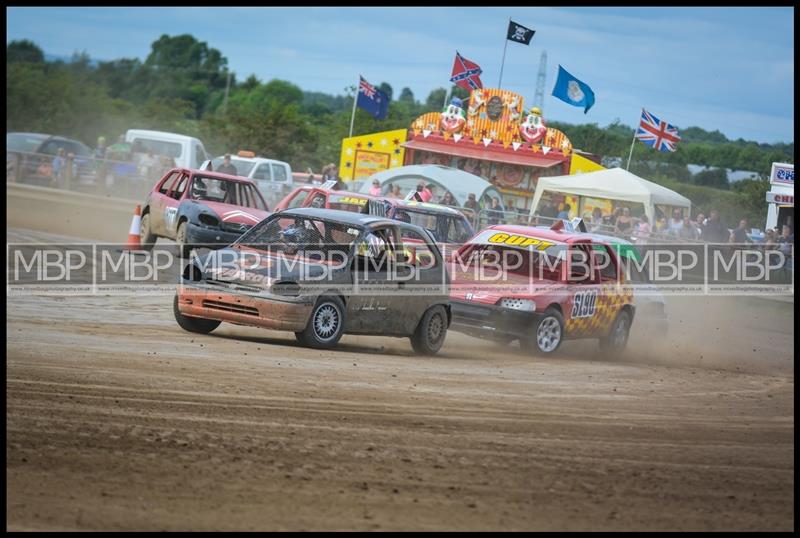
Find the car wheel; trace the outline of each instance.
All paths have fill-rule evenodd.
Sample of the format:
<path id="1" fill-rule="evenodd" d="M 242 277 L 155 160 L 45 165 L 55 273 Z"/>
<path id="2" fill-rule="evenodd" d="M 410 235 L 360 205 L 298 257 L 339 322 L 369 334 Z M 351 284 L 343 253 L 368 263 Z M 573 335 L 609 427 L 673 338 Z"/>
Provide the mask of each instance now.
<path id="1" fill-rule="evenodd" d="M 605 352 L 616 353 L 622 353 L 627 345 L 631 326 L 631 314 L 627 311 L 623 310 L 617 316 L 608 335 L 604 338 L 600 339 L 600 349 Z"/>
<path id="2" fill-rule="evenodd" d="M 548 308 L 543 314 L 535 325 L 532 337 L 520 339 L 520 346 L 524 352 L 537 355 L 552 355 L 557 351 L 563 341 L 564 331 L 564 323 L 562 314 L 556 308 Z"/>
<path id="3" fill-rule="evenodd" d="M 427 310 L 423 316 L 414 333 L 410 338 L 412 346 L 415 352 L 420 355 L 433 355 L 437 353 L 443 345 L 447 331 L 447 314 L 445 308 L 440 305 L 436 305 Z"/>
<path id="4" fill-rule="evenodd" d="M 296 337 L 303 345 L 313 348 L 321 349 L 332 348 L 337 344 L 343 333 L 345 308 L 341 298 L 334 296 L 325 296 L 319 298 L 313 309 L 306 328 L 301 332 L 296 333 Z"/>
<path id="5" fill-rule="evenodd" d="M 147 251 L 152 250 L 157 239 L 157 237 L 151 233 L 150 220 L 150 214 L 147 213 L 141 217 L 140 232 L 140 241 L 141 249 Z"/>
<path id="6" fill-rule="evenodd" d="M 173 310 L 175 318 L 180 327 L 187 331 L 202 334 L 208 334 L 220 325 L 221 321 L 185 316 L 180 312 L 178 304 L 178 295 L 174 295 Z"/>
<path id="7" fill-rule="evenodd" d="M 182 258 L 189 258 L 191 251 L 191 245 L 186 244 L 187 228 L 187 223 L 188 222 L 184 221 L 179 224 L 176 233 L 175 241 L 178 247 L 179 253 Z"/>

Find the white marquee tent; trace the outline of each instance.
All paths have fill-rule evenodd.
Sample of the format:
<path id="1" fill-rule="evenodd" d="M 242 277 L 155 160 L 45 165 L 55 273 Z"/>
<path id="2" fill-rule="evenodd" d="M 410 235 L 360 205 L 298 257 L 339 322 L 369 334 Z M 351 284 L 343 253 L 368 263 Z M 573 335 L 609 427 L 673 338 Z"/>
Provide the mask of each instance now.
<path id="1" fill-rule="evenodd" d="M 677 207 L 691 209 L 691 200 L 667 188 L 639 177 L 621 168 L 612 168 L 603 170 L 574 175 L 545 177 L 539 178 L 531 207 L 530 214 L 534 215 L 543 193 L 547 191 L 583 197 L 588 197 L 640 203 L 644 204 L 645 212 L 650 222 L 654 224 L 655 206 Z"/>

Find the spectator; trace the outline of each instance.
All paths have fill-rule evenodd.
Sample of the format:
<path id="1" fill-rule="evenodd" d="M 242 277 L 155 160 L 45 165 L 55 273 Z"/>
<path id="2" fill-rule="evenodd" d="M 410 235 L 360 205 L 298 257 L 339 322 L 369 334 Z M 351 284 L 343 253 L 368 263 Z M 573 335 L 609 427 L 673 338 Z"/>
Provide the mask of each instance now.
<path id="1" fill-rule="evenodd" d="M 767 229 L 765 232 L 764 245 L 765 250 L 774 250 L 778 248 L 777 235 L 774 229 Z"/>
<path id="2" fill-rule="evenodd" d="M 479 205 L 476 199 L 476 195 L 474 193 L 470 193 L 467 200 L 464 204 L 464 207 L 472 210 L 476 212 L 479 210 Z"/>
<path id="3" fill-rule="evenodd" d="M 656 222 L 655 232 L 661 235 L 666 234 L 668 228 L 668 224 L 666 218 L 662 216 Z"/>
<path id="4" fill-rule="evenodd" d="M 217 172 L 230 175 L 234 175 L 235 176 L 239 174 L 235 166 L 231 162 L 231 154 L 225 154 L 222 164 L 218 167 Z"/>
<path id="5" fill-rule="evenodd" d="M 794 238 L 791 228 L 787 225 L 783 225 L 781 230 L 781 234 L 776 238 L 776 242 L 780 250 L 786 255 L 791 255 L 793 246 Z"/>
<path id="6" fill-rule="evenodd" d="M 677 237 L 681 235 L 680 234 L 684 224 L 684 219 L 683 219 L 681 210 L 677 208 L 673 210 L 672 216 L 669 222 L 668 227 L 668 233 Z"/>
<path id="7" fill-rule="evenodd" d="M 562 210 L 558 213 L 556 217 L 557 219 L 568 220 L 569 218 L 569 214 L 571 210 L 571 206 L 568 204 L 564 204 L 563 210 Z"/>
<path id="8" fill-rule="evenodd" d="M 697 232 L 698 238 L 704 240 L 703 233 L 703 229 L 706 223 L 706 219 L 703 213 L 698 213 L 695 218 L 694 226 Z"/>
<path id="9" fill-rule="evenodd" d="M 400 186 L 396 184 L 391 188 L 390 196 L 389 194 L 389 196 L 393 198 L 401 199 L 402 197 L 402 191 Z"/>
<path id="10" fill-rule="evenodd" d="M 492 225 L 499 224 L 503 222 L 503 209 L 497 197 L 493 197 L 491 200 L 491 206 L 488 212 L 488 225 Z"/>
<path id="11" fill-rule="evenodd" d="M 151 149 L 147 148 L 147 153 L 139 158 L 139 172 L 142 177 L 150 179 L 151 175 L 157 175 L 153 172 L 157 172 L 157 168 L 159 164 L 159 159 L 155 157 Z"/>
<path id="12" fill-rule="evenodd" d="M 436 186 L 432 183 L 428 183 L 425 188 L 430 194 L 429 200 L 433 202 L 436 198 Z"/>
<path id="13" fill-rule="evenodd" d="M 98 181 L 103 184 L 105 183 L 107 173 L 106 156 L 106 141 L 105 137 L 99 136 L 97 142 L 97 147 L 94 149 L 93 154 L 94 165 Z"/>
<path id="14" fill-rule="evenodd" d="M 548 199 L 544 205 L 539 213 L 540 216 L 550 219 L 554 219 L 557 218 L 558 212 L 557 208 L 552 201 Z"/>
<path id="15" fill-rule="evenodd" d="M 605 224 L 612 227 L 616 227 L 617 220 L 622 213 L 622 207 L 616 207 L 613 212 L 606 220 Z"/>
<path id="16" fill-rule="evenodd" d="M 738 226 L 731 231 L 729 239 L 730 243 L 739 244 L 750 243 L 754 242 L 747 236 L 747 226 L 748 224 L 746 219 L 741 219 Z"/>
<path id="17" fill-rule="evenodd" d="M 634 237 L 635 237 L 645 243 L 649 238 L 651 233 L 651 228 L 648 217 L 646 215 L 642 215 L 639 219 L 633 232 Z"/>
<path id="18" fill-rule="evenodd" d="M 699 239 L 699 232 L 695 225 L 687 215 L 682 222 L 682 226 L 677 234 L 679 238 L 693 241 Z"/>
<path id="19" fill-rule="evenodd" d="M 369 190 L 369 194 L 372 196 L 379 196 L 382 194 L 382 190 L 380 186 L 380 183 L 378 179 L 374 179 L 372 182 L 372 186 Z"/>
<path id="20" fill-rule="evenodd" d="M 595 207 L 592 212 L 591 218 L 589 219 L 588 226 L 590 232 L 594 233 L 598 233 L 602 231 L 602 227 L 604 222 L 602 211 L 599 207 Z"/>
<path id="21" fill-rule="evenodd" d="M 415 200 L 422 202 L 426 202 L 430 200 L 431 195 L 430 191 L 426 189 L 423 182 L 418 182 L 415 193 Z"/>
<path id="22" fill-rule="evenodd" d="M 329 163 L 323 170 L 323 182 L 332 181 L 339 181 L 338 169 L 335 164 Z"/>
<path id="23" fill-rule="evenodd" d="M 452 206 L 456 206 L 458 205 L 450 191 L 447 191 L 440 201 L 442 205 Z"/>
<path id="24" fill-rule="evenodd" d="M 701 234 L 704 240 L 705 241 L 713 243 L 724 243 L 728 241 L 729 237 L 729 232 L 721 220 L 718 210 L 711 210 L 708 218 L 702 230 Z"/>
<path id="25" fill-rule="evenodd" d="M 60 183 L 64 175 L 64 170 L 66 166 L 66 153 L 64 148 L 58 148 L 57 154 L 54 158 L 52 162 L 52 178 L 56 183 Z"/>
<path id="26" fill-rule="evenodd" d="M 622 235 L 629 234 L 633 229 L 633 220 L 630 215 L 630 209 L 627 207 L 623 207 L 620 216 L 616 219 L 615 228 L 615 233 Z"/>

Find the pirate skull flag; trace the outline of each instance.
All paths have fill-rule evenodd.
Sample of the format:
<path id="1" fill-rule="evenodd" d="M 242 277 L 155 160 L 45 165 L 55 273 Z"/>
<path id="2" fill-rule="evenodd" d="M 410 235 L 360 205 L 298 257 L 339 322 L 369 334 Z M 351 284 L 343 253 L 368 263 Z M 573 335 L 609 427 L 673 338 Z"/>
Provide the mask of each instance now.
<path id="1" fill-rule="evenodd" d="M 536 31 L 523 26 L 510 20 L 509 23 L 507 35 L 507 39 L 527 45 L 529 44 L 535 32 Z"/>

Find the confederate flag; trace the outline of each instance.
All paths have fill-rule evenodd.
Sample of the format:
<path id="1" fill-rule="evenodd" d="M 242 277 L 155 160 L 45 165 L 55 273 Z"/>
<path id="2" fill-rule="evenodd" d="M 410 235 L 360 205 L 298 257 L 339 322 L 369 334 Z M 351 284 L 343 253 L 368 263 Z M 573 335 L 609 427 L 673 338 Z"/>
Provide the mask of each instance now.
<path id="1" fill-rule="evenodd" d="M 477 64 L 464 58 L 457 52 L 450 80 L 452 83 L 469 91 L 482 88 L 482 84 L 480 77 L 482 70 Z"/>

